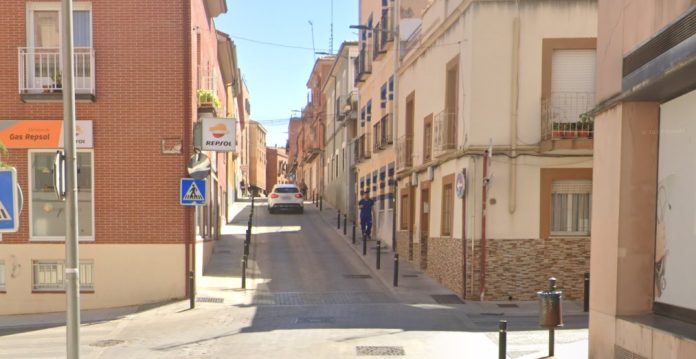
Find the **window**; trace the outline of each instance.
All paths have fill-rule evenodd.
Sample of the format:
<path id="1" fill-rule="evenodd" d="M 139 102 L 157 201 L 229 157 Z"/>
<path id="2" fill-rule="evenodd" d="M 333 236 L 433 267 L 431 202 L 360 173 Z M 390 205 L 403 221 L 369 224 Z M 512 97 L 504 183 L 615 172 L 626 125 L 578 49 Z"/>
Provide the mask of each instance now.
<path id="1" fill-rule="evenodd" d="M 370 122 L 371 121 L 372 113 L 372 103 L 370 99 L 367 103 L 366 108 L 366 121 Z"/>
<path id="2" fill-rule="evenodd" d="M 56 2 L 52 3 L 45 2 L 39 3 L 30 3 L 27 3 L 27 29 L 28 43 L 29 47 L 38 48 L 59 48 L 61 39 L 60 34 L 60 18 L 61 4 Z M 92 46 L 91 27 L 91 4 L 87 2 L 75 2 L 73 13 L 73 41 L 76 48 L 84 47 L 88 48 Z"/>
<path id="3" fill-rule="evenodd" d="M 552 182 L 551 205 L 551 235 L 579 235 L 588 236 L 590 233 L 590 219 L 591 197 L 592 183 L 588 180 L 561 180 Z"/>
<path id="4" fill-rule="evenodd" d="M 442 199 L 441 208 L 441 236 L 451 236 L 453 232 L 454 192 L 453 190 L 454 186 L 454 174 L 443 177 Z"/>
<path id="5" fill-rule="evenodd" d="M 424 164 L 431 160 L 432 156 L 432 133 L 433 133 L 432 129 L 433 115 L 431 114 L 425 117 L 424 124 L 424 131 L 423 135 L 424 147 L 423 145 L 424 152 L 423 156 L 424 160 Z"/>
<path id="6" fill-rule="evenodd" d="M 57 199 L 53 186 L 52 168 L 55 151 L 30 151 L 30 207 L 29 211 L 30 221 L 30 237 L 34 239 L 47 239 L 64 240 L 65 232 L 65 202 Z M 88 151 L 78 151 L 77 155 L 78 187 L 78 234 L 81 240 L 94 240 L 94 214 L 93 205 L 94 201 L 93 182 L 93 153 Z"/>
<path id="7" fill-rule="evenodd" d="M 394 75 L 390 76 L 388 84 L 388 100 L 391 101 L 393 100 L 394 88 Z"/>
<path id="8" fill-rule="evenodd" d="M 5 270 L 5 265 L 4 261 L 0 260 L 0 292 L 4 292 L 6 287 Z"/>
<path id="9" fill-rule="evenodd" d="M 64 279 L 65 268 L 64 261 L 60 260 L 35 260 L 33 263 L 33 291 L 65 291 L 65 277 Z M 80 291 L 94 291 L 94 286 L 93 276 L 94 266 L 93 260 L 80 261 L 79 268 Z"/>
<path id="10" fill-rule="evenodd" d="M 380 106 L 382 109 L 386 109 L 387 105 L 387 83 L 386 83 L 382 85 L 380 92 Z"/>

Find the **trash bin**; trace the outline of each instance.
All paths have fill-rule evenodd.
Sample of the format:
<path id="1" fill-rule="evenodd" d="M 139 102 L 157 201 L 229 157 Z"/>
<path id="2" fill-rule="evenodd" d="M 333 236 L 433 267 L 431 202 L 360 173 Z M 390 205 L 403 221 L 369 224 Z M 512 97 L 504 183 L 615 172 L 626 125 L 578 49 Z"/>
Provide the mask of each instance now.
<path id="1" fill-rule="evenodd" d="M 539 301 L 539 326 L 546 328 L 555 328 L 563 325 L 562 310 L 562 291 L 556 289 L 556 278 L 550 278 L 549 283 L 550 283 L 550 287 L 548 291 L 539 291 L 537 294 Z"/>

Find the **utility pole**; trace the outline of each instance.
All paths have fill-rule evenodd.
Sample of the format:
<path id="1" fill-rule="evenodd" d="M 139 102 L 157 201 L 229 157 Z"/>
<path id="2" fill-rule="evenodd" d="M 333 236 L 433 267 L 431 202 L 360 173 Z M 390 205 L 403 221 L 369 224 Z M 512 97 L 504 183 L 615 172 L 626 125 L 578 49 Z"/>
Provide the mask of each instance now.
<path id="1" fill-rule="evenodd" d="M 80 344 L 79 331 L 80 319 L 79 278 L 78 222 L 77 209 L 78 204 L 77 191 L 77 157 L 75 139 L 75 100 L 73 55 L 74 51 L 73 34 L 73 7 L 72 0 L 62 0 L 62 79 L 64 135 L 64 148 L 66 159 L 66 201 L 65 205 L 66 215 L 66 252 L 65 275 L 67 302 L 66 318 L 67 326 L 66 334 L 67 348 L 67 358 L 76 359 L 80 357 L 79 348 Z"/>

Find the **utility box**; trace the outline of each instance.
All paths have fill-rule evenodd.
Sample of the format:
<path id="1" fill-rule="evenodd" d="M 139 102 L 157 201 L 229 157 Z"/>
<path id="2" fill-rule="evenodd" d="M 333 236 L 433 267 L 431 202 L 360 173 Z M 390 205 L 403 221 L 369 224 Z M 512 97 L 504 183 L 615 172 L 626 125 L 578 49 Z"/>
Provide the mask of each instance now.
<path id="1" fill-rule="evenodd" d="M 550 278 L 549 281 L 550 286 L 548 291 L 539 291 L 537 294 L 539 301 L 539 325 L 544 328 L 555 328 L 563 325 L 562 308 L 562 291 L 556 289 L 556 278 Z"/>

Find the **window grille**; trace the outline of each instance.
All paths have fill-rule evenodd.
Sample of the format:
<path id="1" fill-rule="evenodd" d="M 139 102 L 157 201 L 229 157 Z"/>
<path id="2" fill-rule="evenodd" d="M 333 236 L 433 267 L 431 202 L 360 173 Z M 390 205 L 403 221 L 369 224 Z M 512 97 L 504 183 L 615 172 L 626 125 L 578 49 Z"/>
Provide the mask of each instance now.
<path id="1" fill-rule="evenodd" d="M 65 268 L 64 261 L 60 260 L 41 260 L 33 262 L 33 289 L 36 291 L 65 291 Z M 79 270 L 80 290 L 87 291 L 94 291 L 93 272 L 94 265 L 92 261 L 82 261 L 79 265 Z"/>

